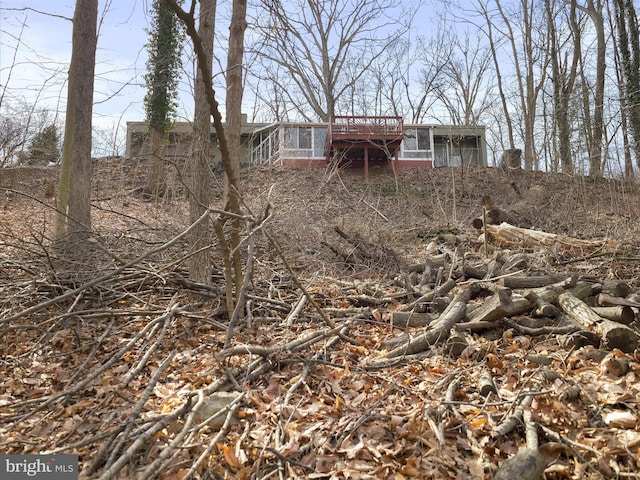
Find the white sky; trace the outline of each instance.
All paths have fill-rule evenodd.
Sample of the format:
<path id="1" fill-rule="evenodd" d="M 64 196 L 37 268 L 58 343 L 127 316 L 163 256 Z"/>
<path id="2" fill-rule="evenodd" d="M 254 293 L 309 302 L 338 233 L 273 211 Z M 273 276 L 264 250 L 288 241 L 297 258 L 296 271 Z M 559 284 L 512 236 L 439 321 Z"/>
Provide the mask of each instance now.
<path id="1" fill-rule="evenodd" d="M 71 54 L 72 21 L 76 1 L 70 0 L 0 0 L 0 93 L 7 88 L 1 106 L 3 114 L 8 107 L 23 101 L 49 111 L 60 119 L 64 117 L 67 91 L 66 77 Z M 146 70 L 147 17 L 145 12 L 148 6 L 147 0 L 99 0 L 99 35 L 96 59 L 96 70 L 94 114 L 94 128 L 113 138 L 116 125 L 125 126 L 127 121 L 143 120 L 144 116 L 143 100 L 145 93 L 143 76 Z M 118 139 L 112 141 L 123 141 L 121 128 Z"/>
<path id="2" fill-rule="evenodd" d="M 72 19 L 76 0 L 0 0 L 0 95 L 4 92 L 0 107 L 0 113 L 4 114 L 21 105 L 49 111 L 51 118 L 55 118 L 61 126 L 65 111 L 67 70 L 71 55 Z M 96 75 L 94 101 L 94 145 L 97 155 L 111 154 L 110 149 L 124 150 L 126 122 L 144 120 L 143 100 L 146 92 L 144 85 L 147 55 L 146 51 L 148 19 L 146 13 L 152 0 L 99 0 L 99 35 L 96 59 Z M 185 83 L 180 86 L 178 118 L 183 119 L 191 117 L 193 105 L 190 86 Z M 227 12 L 218 11 L 218 18 L 229 16 Z M 187 39 L 186 51 L 191 43 Z M 184 69 L 191 70 L 187 64 Z M 245 111 L 251 111 L 250 105 Z"/>

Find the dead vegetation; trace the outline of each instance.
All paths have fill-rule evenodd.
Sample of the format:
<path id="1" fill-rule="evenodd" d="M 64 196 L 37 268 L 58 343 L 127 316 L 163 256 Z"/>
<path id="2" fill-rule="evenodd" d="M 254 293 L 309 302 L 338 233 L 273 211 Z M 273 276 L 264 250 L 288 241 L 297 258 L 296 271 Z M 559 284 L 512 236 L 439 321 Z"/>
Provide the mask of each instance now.
<path id="1" fill-rule="evenodd" d="M 270 216 L 247 213 L 246 237 L 254 240 L 251 282 L 247 284 L 229 348 L 224 348 L 230 317 L 225 309 L 223 275 L 215 271 L 213 289 L 190 283 L 185 270 L 185 207 L 177 175 L 172 201 L 153 205 L 137 195 L 145 165 L 113 159 L 96 163 L 94 210 L 95 242 L 75 258 L 50 247 L 50 179 L 57 176 L 53 169 L 4 169 L 0 178 L 0 373 L 0 451 L 4 453 L 78 453 L 83 478 L 514 478 L 580 479 L 635 478 L 640 468 L 638 310 L 640 199 L 637 185 L 533 173 L 505 174 L 492 169 L 406 171 L 396 178 L 389 172 L 374 172 L 368 183 L 358 171 L 260 169 L 245 172 L 244 197 L 251 212 L 262 212 L 271 204 Z M 490 226 L 486 241 L 471 221 L 482 216 L 483 196 L 488 194 L 518 227 Z"/>

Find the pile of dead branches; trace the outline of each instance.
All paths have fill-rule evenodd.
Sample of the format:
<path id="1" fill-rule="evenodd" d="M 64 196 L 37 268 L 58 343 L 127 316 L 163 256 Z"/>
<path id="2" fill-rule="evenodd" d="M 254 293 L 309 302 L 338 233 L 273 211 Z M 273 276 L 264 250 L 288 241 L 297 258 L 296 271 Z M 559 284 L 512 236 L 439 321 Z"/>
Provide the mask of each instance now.
<path id="1" fill-rule="evenodd" d="M 638 355 L 638 286 L 630 280 L 613 280 L 568 271 L 540 272 L 540 247 L 534 254 L 522 245 L 484 252 L 483 240 L 458 239 L 454 245 L 438 240 L 427 246 L 420 264 L 410 264 L 395 253 L 355 233 L 335 230 L 349 247 L 331 250 L 350 268 L 377 266 L 387 274 L 357 281 L 322 275 L 301 279 L 288 264 L 285 257 L 257 257 L 242 296 L 242 309 L 234 328 L 225 307 L 222 276 L 214 288 L 190 283 L 183 267 L 182 232 L 134 257 L 97 238 L 94 258 L 103 272 L 73 281 L 54 275 L 56 262 L 2 256 L 0 316 L 2 384 L 0 388 L 0 450 L 7 453 L 69 453 L 79 455 L 82 478 L 484 478 L 495 477 L 548 478 L 632 478 L 640 467 L 637 399 L 640 395 L 640 359 Z M 263 224 L 259 230 L 245 232 L 281 253 L 276 234 Z"/>

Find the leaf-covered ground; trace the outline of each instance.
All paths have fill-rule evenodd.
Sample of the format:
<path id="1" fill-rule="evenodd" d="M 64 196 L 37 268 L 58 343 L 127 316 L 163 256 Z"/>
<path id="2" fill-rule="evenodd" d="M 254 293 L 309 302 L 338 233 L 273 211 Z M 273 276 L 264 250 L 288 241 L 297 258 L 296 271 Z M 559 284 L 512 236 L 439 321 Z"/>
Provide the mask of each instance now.
<path id="1" fill-rule="evenodd" d="M 57 176 L 56 169 L 4 169 L 0 178 L 0 453 L 78 453 L 83 478 L 181 478 L 490 479 L 502 463 L 526 445 L 526 424 L 535 427 L 547 479 L 637 478 L 640 467 L 640 351 L 623 351 L 592 341 L 577 342 L 556 317 L 536 321 L 531 310 L 498 318 L 481 328 L 460 321 L 447 340 L 412 355 L 387 356 L 407 333 L 418 335 L 430 327 L 398 328 L 393 315 L 404 310 L 436 315 L 453 299 L 471 289 L 466 318 L 504 288 L 505 277 L 555 276 L 588 285 L 594 293 L 619 288 L 629 302 L 638 301 L 640 202 L 639 185 L 535 173 L 503 173 L 493 169 L 405 170 L 396 179 L 390 171 L 374 171 L 367 183 L 359 171 L 259 169 L 245 172 L 243 194 L 252 216 L 270 212 L 267 222 L 244 232 L 255 240 L 253 269 L 241 318 L 229 348 L 224 348 L 228 325 L 221 269 L 213 271 L 214 288 L 204 288 L 188 281 L 184 232 L 188 209 L 176 176 L 172 197 L 158 204 L 139 196 L 145 166 L 136 162 L 107 159 L 96 162 L 93 217 L 96 242 L 72 255 L 52 247 L 49 236 L 53 214 L 47 181 Z M 482 215 L 482 198 L 488 195 L 520 225 L 576 239 L 603 240 L 602 250 L 570 252 L 558 246 L 485 246 L 470 221 Z M 518 254 L 518 263 L 510 271 L 504 263 Z M 486 279 L 474 278 L 469 272 L 484 272 Z M 444 284 L 452 289 L 435 295 Z M 639 333 L 637 320 L 628 327 Z"/>

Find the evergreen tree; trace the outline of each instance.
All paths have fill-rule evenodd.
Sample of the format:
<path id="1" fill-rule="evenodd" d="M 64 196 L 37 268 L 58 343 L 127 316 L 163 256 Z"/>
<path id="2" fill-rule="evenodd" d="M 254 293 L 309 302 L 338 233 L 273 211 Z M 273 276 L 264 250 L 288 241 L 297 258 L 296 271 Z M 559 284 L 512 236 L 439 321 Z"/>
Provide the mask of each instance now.
<path id="1" fill-rule="evenodd" d="M 22 164 L 31 165 L 46 165 L 50 163 L 57 163 L 60 158 L 60 136 L 56 124 L 50 124 L 37 133 L 32 140 L 27 151 L 20 159 Z"/>

